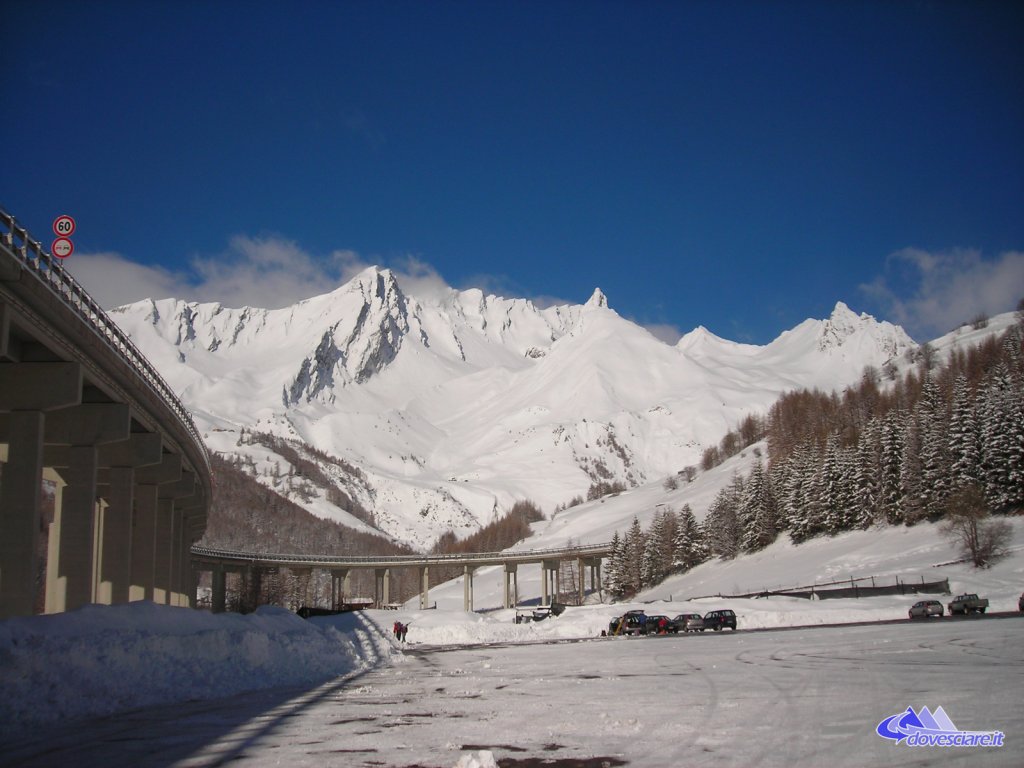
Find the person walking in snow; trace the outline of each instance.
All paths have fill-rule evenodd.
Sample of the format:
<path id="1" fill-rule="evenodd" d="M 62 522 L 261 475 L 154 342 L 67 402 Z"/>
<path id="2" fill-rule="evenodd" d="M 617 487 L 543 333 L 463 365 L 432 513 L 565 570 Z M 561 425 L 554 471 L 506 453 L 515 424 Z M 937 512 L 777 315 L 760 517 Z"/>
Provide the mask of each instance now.
<path id="1" fill-rule="evenodd" d="M 402 624 L 396 620 L 393 625 L 393 633 L 397 640 L 401 640 L 401 632 Z"/>

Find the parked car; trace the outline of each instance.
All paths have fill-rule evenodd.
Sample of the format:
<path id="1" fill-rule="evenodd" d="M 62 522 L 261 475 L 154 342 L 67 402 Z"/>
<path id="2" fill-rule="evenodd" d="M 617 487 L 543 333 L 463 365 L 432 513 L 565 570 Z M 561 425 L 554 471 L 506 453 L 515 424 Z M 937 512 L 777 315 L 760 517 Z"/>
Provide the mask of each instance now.
<path id="1" fill-rule="evenodd" d="M 608 633 L 612 635 L 623 634 L 629 635 L 636 634 L 645 634 L 647 617 L 643 611 L 630 611 L 614 619 L 609 624 L 609 628 Z"/>
<path id="2" fill-rule="evenodd" d="M 941 603 L 937 600 L 923 600 L 916 603 L 909 609 L 908 614 L 909 619 L 922 618 L 926 618 L 930 616 L 936 616 L 940 617 L 944 615 L 944 609 Z"/>
<path id="3" fill-rule="evenodd" d="M 951 615 L 960 614 L 966 615 L 975 612 L 985 613 L 989 603 L 988 599 L 984 598 L 980 598 L 977 594 L 972 593 L 968 593 L 957 596 L 949 604 L 949 611 Z"/>
<path id="4" fill-rule="evenodd" d="M 647 615 L 645 626 L 646 634 L 665 634 L 678 632 L 678 628 L 671 619 L 664 615 Z"/>
<path id="5" fill-rule="evenodd" d="M 672 619 L 673 623 L 677 626 L 677 631 L 689 632 L 694 631 L 704 632 L 704 621 L 702 615 L 695 613 L 687 613 L 678 615 Z"/>
<path id="6" fill-rule="evenodd" d="M 703 618 L 704 627 L 718 631 L 726 627 L 736 630 L 737 626 L 737 620 L 734 611 L 727 609 L 722 610 L 709 611 Z"/>

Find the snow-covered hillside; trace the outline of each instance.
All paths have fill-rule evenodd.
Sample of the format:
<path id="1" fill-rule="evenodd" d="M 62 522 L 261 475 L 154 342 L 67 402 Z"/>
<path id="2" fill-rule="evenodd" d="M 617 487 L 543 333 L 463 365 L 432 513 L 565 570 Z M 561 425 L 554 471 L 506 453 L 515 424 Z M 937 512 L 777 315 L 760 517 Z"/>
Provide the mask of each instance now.
<path id="1" fill-rule="evenodd" d="M 361 471 L 359 478 L 336 476 L 347 496 L 374 513 L 377 526 L 399 540 L 423 548 L 447 529 L 464 535 L 524 498 L 536 502 L 547 512 L 577 496 L 585 496 L 592 483 L 617 481 L 630 488 L 656 481 L 698 462 L 702 450 L 749 413 L 762 413 L 782 392 L 798 387 L 838 388 L 856 380 L 866 365 L 879 367 L 917 346 L 901 329 L 838 304 L 827 320 L 807 320 L 766 346 L 737 345 L 697 328 L 671 347 L 613 311 L 599 289 L 585 305 L 539 308 L 527 300 L 486 296 L 476 290 L 417 297 L 404 291 L 391 271 L 371 268 L 332 292 L 281 310 L 227 307 L 168 299 L 131 304 L 111 313 L 181 395 L 214 451 L 247 457 L 260 480 L 289 495 L 289 462 L 266 447 L 243 438 L 243 429 L 283 436 L 339 458 Z M 309 489 L 292 499 L 316 514 L 357 526 L 355 519 L 327 501 L 327 489 L 318 489 L 311 500 Z"/>

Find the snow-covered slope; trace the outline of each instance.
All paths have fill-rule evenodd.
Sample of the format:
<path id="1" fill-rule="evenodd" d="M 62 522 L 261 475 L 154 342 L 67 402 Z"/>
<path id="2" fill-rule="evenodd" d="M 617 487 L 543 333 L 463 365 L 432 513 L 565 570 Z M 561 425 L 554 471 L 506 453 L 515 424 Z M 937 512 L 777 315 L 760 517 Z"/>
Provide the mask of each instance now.
<path id="1" fill-rule="evenodd" d="M 193 411 L 213 451 L 251 456 L 242 428 L 272 433 L 337 456 L 363 472 L 358 481 L 343 483 L 348 496 L 375 513 L 376 524 L 399 540 L 425 547 L 446 529 L 465 534 L 521 499 L 535 500 L 546 512 L 576 496 L 585 496 L 592 482 L 618 481 L 630 487 L 657 480 L 699 461 L 701 451 L 749 413 L 763 413 L 781 392 L 797 387 L 835 388 L 857 380 L 865 365 L 880 366 L 917 345 L 899 328 L 837 305 L 829 319 L 806 321 L 764 347 L 725 342 L 699 327 L 671 347 L 613 311 L 599 289 L 585 305 L 539 308 L 528 301 L 450 290 L 442 297 L 414 297 L 405 292 L 392 272 L 372 267 L 332 292 L 280 310 L 227 307 L 170 300 L 140 302 L 111 312 Z M 352 518 L 328 502 L 325 490 L 318 499 L 294 498 L 315 513 L 351 524 Z M 264 483 L 289 473 L 288 462 L 258 449 Z"/>

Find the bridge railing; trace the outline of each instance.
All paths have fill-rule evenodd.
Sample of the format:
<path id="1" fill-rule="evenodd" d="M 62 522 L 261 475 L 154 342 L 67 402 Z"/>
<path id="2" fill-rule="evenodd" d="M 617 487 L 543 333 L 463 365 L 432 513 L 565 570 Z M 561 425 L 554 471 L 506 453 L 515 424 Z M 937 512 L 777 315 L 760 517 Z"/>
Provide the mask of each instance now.
<path id="1" fill-rule="evenodd" d="M 454 554 L 374 556 L 314 555 L 246 552 L 195 546 L 190 549 L 193 557 L 251 563 L 288 564 L 336 564 L 341 565 L 406 564 L 410 565 L 421 564 L 441 565 L 459 563 L 506 561 L 542 559 L 546 557 L 587 556 L 608 554 L 612 546 L 607 543 L 550 549 Z"/>
<path id="2" fill-rule="evenodd" d="M 165 401 L 201 450 L 207 474 L 212 472 L 208 452 L 191 415 L 171 388 L 121 328 L 117 325 L 63 266 L 60 260 L 48 253 L 37 240 L 32 239 L 27 230 L 19 226 L 13 216 L 0 209 L 0 244 L 27 272 L 49 288 L 50 292 L 76 313 L 104 344 L 118 354 L 136 370 L 154 393 Z"/>

